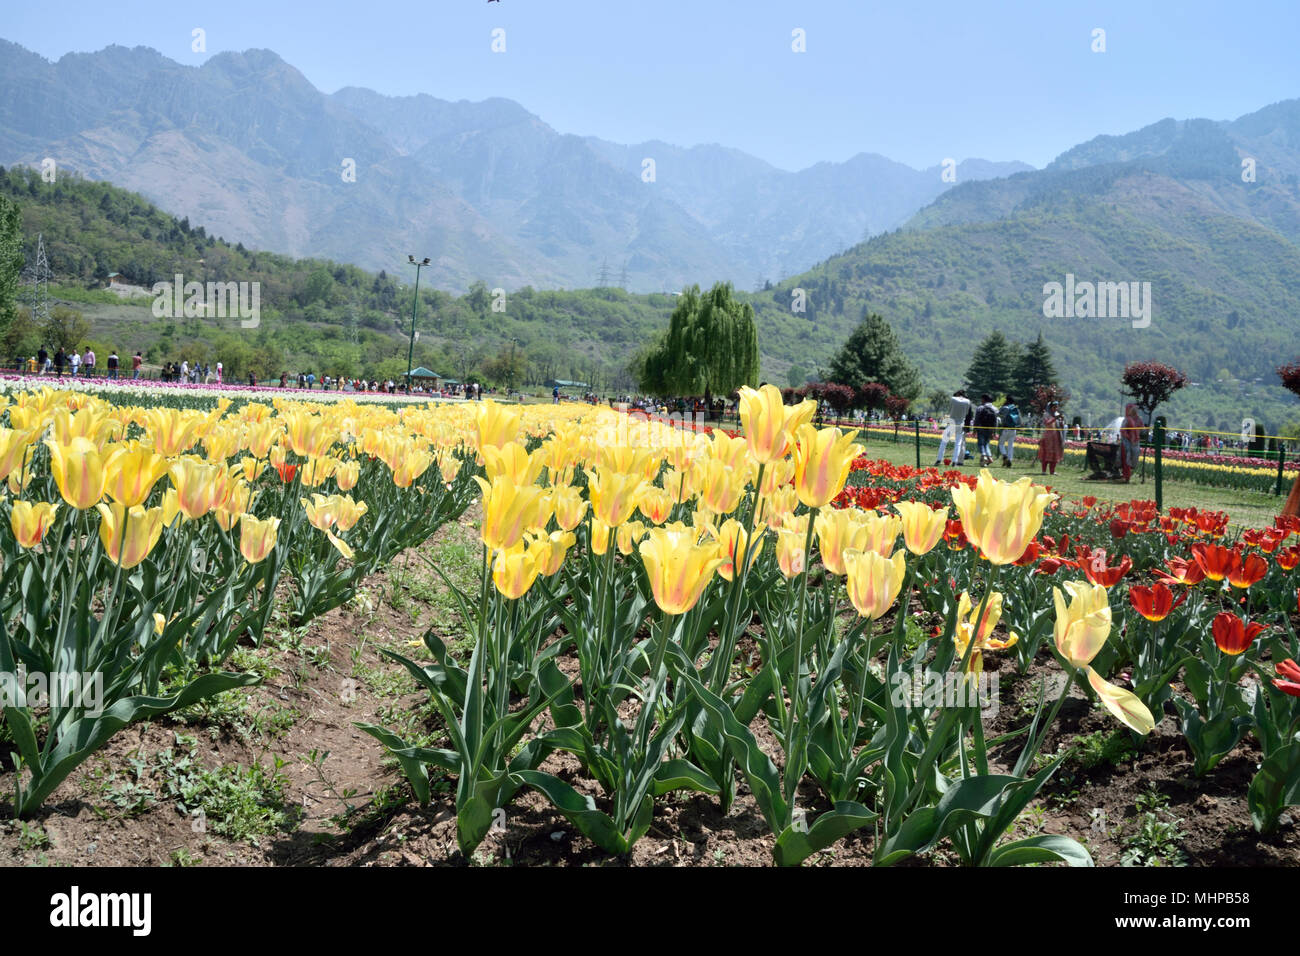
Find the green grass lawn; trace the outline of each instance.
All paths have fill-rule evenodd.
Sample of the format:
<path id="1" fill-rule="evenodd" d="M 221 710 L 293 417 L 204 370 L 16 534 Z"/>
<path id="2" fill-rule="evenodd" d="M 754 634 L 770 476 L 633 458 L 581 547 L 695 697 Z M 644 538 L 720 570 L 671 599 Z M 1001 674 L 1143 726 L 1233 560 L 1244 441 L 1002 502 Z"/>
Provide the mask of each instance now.
<path id="1" fill-rule="evenodd" d="M 1155 485 L 1148 459 L 1145 484 L 1136 470 L 1130 484 L 1084 480 L 1086 472 L 1068 459 L 1059 465 L 1055 476 L 1040 476 L 1040 464 L 1032 456 L 1037 449 L 1018 450 L 1014 467 L 1008 470 L 998 460 L 990 470 L 998 479 L 1014 479 L 1029 474 L 1070 501 L 1090 495 L 1104 501 L 1155 500 Z M 1167 480 L 1163 484 L 1163 507 L 1194 507 L 1204 510 L 1222 510 L 1228 513 L 1233 525 L 1244 527 L 1265 527 L 1272 523 L 1286 497 L 1256 492 L 1214 488 Z M 865 441 L 866 455 L 903 465 L 916 465 L 916 451 L 910 435 L 900 434 L 898 443 L 873 435 Z M 923 467 L 933 465 L 938 443 L 927 443 L 923 435 L 921 447 L 921 463 Z M 962 470 L 978 474 L 978 457 L 969 459 Z"/>

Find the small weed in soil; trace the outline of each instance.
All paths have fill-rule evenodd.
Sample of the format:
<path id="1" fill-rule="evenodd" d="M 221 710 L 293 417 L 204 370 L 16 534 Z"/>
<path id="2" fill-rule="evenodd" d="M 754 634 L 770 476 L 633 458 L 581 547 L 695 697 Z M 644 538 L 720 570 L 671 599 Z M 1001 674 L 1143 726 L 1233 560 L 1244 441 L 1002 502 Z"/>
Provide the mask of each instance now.
<path id="1" fill-rule="evenodd" d="M 1185 836 L 1181 826 L 1182 820 L 1174 815 L 1169 808 L 1169 798 L 1153 786 L 1137 797 L 1135 803 L 1138 813 L 1135 831 L 1124 839 L 1124 851 L 1121 857 L 1121 866 L 1180 866 L 1185 864 L 1185 856 L 1180 845 Z"/>

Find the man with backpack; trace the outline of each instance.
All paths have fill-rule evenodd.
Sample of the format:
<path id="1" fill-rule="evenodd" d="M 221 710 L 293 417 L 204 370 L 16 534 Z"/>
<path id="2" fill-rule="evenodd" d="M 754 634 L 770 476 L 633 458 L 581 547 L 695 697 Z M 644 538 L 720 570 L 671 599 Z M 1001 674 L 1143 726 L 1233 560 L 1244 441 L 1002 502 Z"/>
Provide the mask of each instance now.
<path id="1" fill-rule="evenodd" d="M 976 409 L 973 422 L 975 429 L 980 457 L 981 467 L 990 466 L 992 461 L 991 446 L 998 423 L 998 409 L 993 403 L 992 396 L 986 393 L 981 396 L 981 403 Z"/>
<path id="2" fill-rule="evenodd" d="M 1013 465 L 1016 432 L 1020 422 L 1020 412 L 1012 396 L 1007 396 L 998 414 L 1001 431 L 999 441 L 999 452 L 1005 467 L 1010 469 Z"/>

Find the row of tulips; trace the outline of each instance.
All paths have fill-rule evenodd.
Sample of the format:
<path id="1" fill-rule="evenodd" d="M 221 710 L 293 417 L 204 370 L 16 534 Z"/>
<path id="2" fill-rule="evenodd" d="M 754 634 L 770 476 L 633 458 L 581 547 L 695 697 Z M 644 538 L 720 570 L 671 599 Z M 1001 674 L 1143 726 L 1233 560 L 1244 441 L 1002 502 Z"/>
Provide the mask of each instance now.
<path id="1" fill-rule="evenodd" d="M 944 845 L 967 864 L 1092 863 L 1082 845 L 1061 835 L 1009 839 L 1016 818 L 1050 780 L 1069 750 L 1037 759 L 1070 692 L 1092 699 L 1140 739 L 1176 707 L 1169 683 L 1183 674 L 1198 718 L 1182 717 L 1187 733 L 1217 720 L 1241 659 L 1294 658 L 1294 639 L 1243 658 L 1202 640 L 1243 589 L 1231 583 L 1176 601 L 1187 618 L 1186 634 L 1144 631 L 1122 597 L 1126 575 L 1165 566 L 1170 536 L 1219 548 L 1226 522 L 1176 519 L 1177 530 L 1159 530 L 1160 517 L 1135 504 L 1115 512 L 1064 502 L 1027 478 L 1005 483 L 991 476 L 901 475 L 914 493 L 861 508 L 844 500 L 845 483 L 862 450 L 853 433 L 812 425 L 813 404 L 785 407 L 776 388 L 741 391 L 742 436 L 647 426 L 636 445 L 609 441 L 608 410 L 477 408 L 471 440 L 482 467 L 482 573 L 476 593 L 455 593 L 477 639 L 468 664 L 455 659 L 433 628 L 425 635 L 428 663 L 393 654 L 427 690 L 446 724 L 446 747 L 417 747 L 378 725 L 362 725 L 397 757 L 421 800 L 430 799 L 432 771 L 455 777 L 458 840 L 466 856 L 485 838 L 495 814 L 527 786 L 539 792 L 586 836 L 610 853 L 626 854 L 649 829 L 659 797 L 681 789 L 705 794 L 727 812 L 743 779 L 772 831 L 775 862 L 795 865 L 858 830 L 869 829 L 874 860 L 884 866 Z M 1024 670 L 1047 653 L 1065 675 L 1053 697 L 1040 694 L 1025 725 L 995 737 L 987 735 L 976 692 L 980 674 L 1011 657 Z M 1279 619 L 1274 635 L 1290 624 L 1270 596 L 1295 582 L 1277 561 L 1262 575 L 1243 544 L 1238 581 Z M 940 701 L 902 692 L 936 673 L 968 691 Z M 575 757 L 595 789 L 582 788 L 548 769 L 547 758 L 559 751 Z M 1104 552 L 1116 518 L 1139 553 L 1123 564 Z M 1286 699 L 1300 672 L 1285 671 L 1266 699 Z M 759 746 L 759 723 L 769 728 L 781 755 Z M 908 622 L 921 614 L 941 622 L 927 635 Z M 1012 763 L 994 769 L 991 751 L 1008 747 Z M 1164 607 L 1165 594 L 1153 590 L 1149 608 Z"/>
<path id="2" fill-rule="evenodd" d="M 225 400 L 209 411 L 115 405 L 76 391 L 46 389 L 0 399 L 0 481 L 7 485 L 0 509 L 0 676 L 83 674 L 96 679 L 102 693 L 46 701 L 9 693 L 3 703 L 3 733 L 16 763 L 14 809 L 19 816 L 34 813 L 67 775 L 123 726 L 255 681 L 253 676 L 220 670 L 239 640 L 260 643 L 277 600 L 287 600 L 292 620 L 304 621 L 349 599 L 364 576 L 465 510 L 474 489 L 461 446 L 464 414 L 448 409 L 277 401 L 272 405 L 248 403 L 232 414 Z"/>

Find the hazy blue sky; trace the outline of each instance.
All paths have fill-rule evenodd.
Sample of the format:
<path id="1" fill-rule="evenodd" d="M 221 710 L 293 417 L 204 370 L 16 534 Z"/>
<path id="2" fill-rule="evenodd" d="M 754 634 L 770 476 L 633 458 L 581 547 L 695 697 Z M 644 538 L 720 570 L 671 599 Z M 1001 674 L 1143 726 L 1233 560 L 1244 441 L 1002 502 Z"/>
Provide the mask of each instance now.
<path id="1" fill-rule="evenodd" d="M 312 2 L 73 2 L 54 8 L 38 3 L 9 3 L 0 34 L 51 59 L 116 43 L 151 46 L 181 63 L 197 65 L 216 52 L 260 47 L 274 50 L 326 93 L 351 84 L 390 94 L 428 93 L 446 99 L 514 98 L 561 132 L 596 135 L 622 143 L 659 139 L 682 145 L 715 142 L 737 147 L 790 170 L 871 150 L 921 168 L 952 158 L 1020 159 L 1040 167 L 1068 147 L 1100 133 L 1123 133 L 1168 116 L 1227 119 L 1300 94 L 1300 0 L 1264 0 L 1250 3 L 1126 0 L 1122 2 L 847 2 L 564 0 L 441 0 L 404 3 Z M 506 53 L 492 53 L 490 33 L 497 26 L 506 29 Z M 191 52 L 191 29 L 206 30 L 207 53 Z M 1106 52 L 1091 52 L 1093 28 L 1105 29 Z M 806 31 L 806 53 L 791 51 L 793 29 Z"/>

